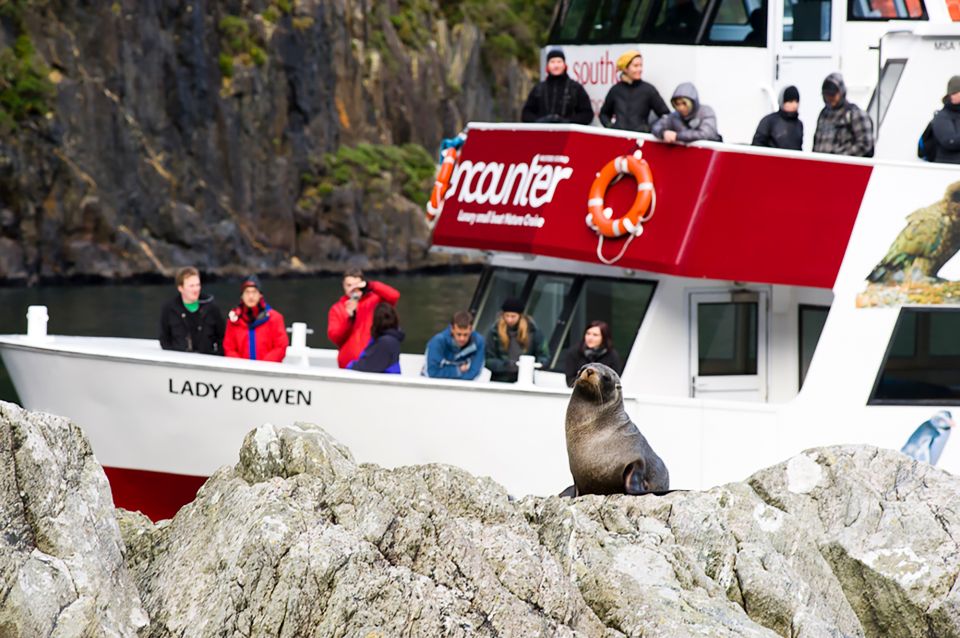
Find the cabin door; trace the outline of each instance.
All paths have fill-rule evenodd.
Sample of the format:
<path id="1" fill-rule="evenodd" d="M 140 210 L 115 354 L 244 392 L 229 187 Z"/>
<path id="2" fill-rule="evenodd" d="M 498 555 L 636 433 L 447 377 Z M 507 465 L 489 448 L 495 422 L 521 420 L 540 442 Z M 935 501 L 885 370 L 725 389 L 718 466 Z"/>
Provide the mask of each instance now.
<path id="1" fill-rule="evenodd" d="M 691 397 L 745 401 L 765 401 L 767 394 L 767 291 L 742 290 L 729 292 L 690 293 L 690 341 Z"/>
<path id="2" fill-rule="evenodd" d="M 821 87 L 824 79 L 830 73 L 839 70 L 840 53 L 838 28 L 845 15 L 846 2 L 842 0 L 782 0 L 770 3 L 772 32 L 770 40 L 775 52 L 774 85 L 778 93 L 784 87 L 794 84 L 800 91 L 800 119 L 805 123 L 803 150 L 811 150 L 818 115 L 824 105 L 821 95 Z"/>

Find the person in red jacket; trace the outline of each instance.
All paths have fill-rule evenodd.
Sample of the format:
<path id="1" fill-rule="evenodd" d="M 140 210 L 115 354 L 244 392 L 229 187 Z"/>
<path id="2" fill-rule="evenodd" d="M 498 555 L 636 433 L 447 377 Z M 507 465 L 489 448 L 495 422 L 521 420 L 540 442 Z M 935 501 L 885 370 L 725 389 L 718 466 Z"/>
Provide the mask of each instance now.
<path id="1" fill-rule="evenodd" d="M 255 274 L 244 279 L 241 285 L 241 303 L 229 312 L 224 339 L 224 354 L 228 357 L 247 358 L 255 360 L 282 362 L 289 342 L 283 316 L 266 303 L 262 294 L 260 281 Z"/>
<path id="2" fill-rule="evenodd" d="M 399 291 L 381 282 L 373 281 L 366 281 L 361 270 L 353 269 L 345 271 L 342 282 L 344 295 L 329 308 L 327 337 L 339 348 L 338 362 L 339 368 L 345 368 L 351 362 L 358 358 L 370 340 L 374 310 L 379 303 L 383 302 L 395 306 L 400 296 Z"/>

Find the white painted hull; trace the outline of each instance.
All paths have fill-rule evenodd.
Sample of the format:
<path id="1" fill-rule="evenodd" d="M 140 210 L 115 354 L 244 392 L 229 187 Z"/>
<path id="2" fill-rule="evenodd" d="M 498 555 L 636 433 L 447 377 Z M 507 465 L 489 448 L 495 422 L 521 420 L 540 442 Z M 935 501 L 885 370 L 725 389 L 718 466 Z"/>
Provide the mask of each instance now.
<path id="1" fill-rule="evenodd" d="M 0 337 L 0 353 L 26 408 L 70 416 L 86 430 L 100 462 L 105 466 L 207 477 L 221 465 L 236 463 L 239 446 L 246 432 L 263 423 L 287 424 L 302 421 L 318 424 L 351 449 L 357 460 L 389 467 L 439 462 L 456 465 L 476 475 L 492 477 L 515 496 L 556 494 L 570 484 L 563 425 L 570 390 L 564 388 L 434 380 L 414 376 L 374 375 L 334 369 L 244 361 L 161 351 L 155 341 L 54 336 L 40 345 L 21 336 Z M 744 477 L 810 447 L 843 443 L 865 443 L 898 449 L 913 428 L 934 412 L 934 407 L 859 406 L 855 403 L 797 399 L 781 404 L 637 395 L 626 399 L 627 409 L 669 468 L 673 489 L 702 489 Z M 939 465 L 955 472 L 960 466 L 949 445 Z M 256 399 L 272 389 L 270 403 Z M 330 351 L 312 351 L 329 360 Z"/>

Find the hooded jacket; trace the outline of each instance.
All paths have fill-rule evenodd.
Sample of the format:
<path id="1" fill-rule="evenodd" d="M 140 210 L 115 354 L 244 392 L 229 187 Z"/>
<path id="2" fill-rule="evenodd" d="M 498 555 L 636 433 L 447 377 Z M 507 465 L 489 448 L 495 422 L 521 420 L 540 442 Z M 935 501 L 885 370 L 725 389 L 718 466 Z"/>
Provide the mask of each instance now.
<path id="1" fill-rule="evenodd" d="M 670 101 L 680 98 L 687 98 L 693 103 L 693 107 L 687 117 L 682 117 L 677 110 L 663 116 L 653 126 L 653 134 L 662 140 L 666 131 L 671 130 L 676 132 L 678 141 L 687 143 L 701 140 L 716 141 L 723 141 L 718 131 L 716 116 L 712 108 L 699 102 L 698 92 L 692 83 L 685 82 L 678 85 Z"/>
<path id="2" fill-rule="evenodd" d="M 856 105 L 846 100 L 846 86 L 840 73 L 830 73 L 825 80 L 837 85 L 840 92 L 840 100 L 835 109 L 826 104 L 819 114 L 812 151 L 817 152 L 852 156 L 872 157 L 874 150 L 873 124 L 868 115 Z"/>
<path id="3" fill-rule="evenodd" d="M 229 357 L 244 358 L 267 361 L 282 362 L 285 356 L 289 340 L 287 335 L 283 315 L 264 302 L 260 310 L 253 321 L 249 321 L 241 307 L 231 310 L 228 317 L 224 339 L 224 354 Z"/>
<path id="4" fill-rule="evenodd" d="M 785 86 L 780 92 L 779 99 L 779 110 L 762 118 L 755 133 L 752 143 L 755 146 L 795 150 L 802 150 L 803 134 L 803 123 L 799 119 L 797 112 L 787 112 L 783 110 Z"/>
<path id="5" fill-rule="evenodd" d="M 159 341 L 163 349 L 206 354 L 223 355 L 222 344 L 224 333 L 224 321 L 219 309 L 213 302 L 213 295 L 199 298 L 199 307 L 193 314 L 184 307 L 180 293 L 163 306 L 161 313 Z"/>
<path id="6" fill-rule="evenodd" d="M 960 105 L 954 105 L 949 102 L 949 96 L 944 100 L 944 108 L 936 113 L 932 121 L 933 134 L 938 147 L 935 162 L 940 163 L 947 163 L 960 164 Z"/>
<path id="7" fill-rule="evenodd" d="M 404 332 L 398 328 L 392 328 L 384 331 L 384 333 L 375 339 L 371 338 L 367 346 L 360 355 L 358 359 L 349 363 L 346 368 L 358 371 L 395 374 L 401 374 L 399 359 L 401 348 L 401 344 L 405 337 Z"/>
<path id="8" fill-rule="evenodd" d="M 669 113 L 669 109 L 656 89 L 653 85 L 642 80 L 632 82 L 620 81 L 609 90 L 599 114 L 599 119 L 603 127 L 642 132 L 650 132 L 650 113 L 654 112 L 658 118 Z"/>
<path id="9" fill-rule="evenodd" d="M 344 368 L 351 362 L 357 359 L 370 340 L 374 309 L 381 301 L 395 306 L 400 296 L 399 291 L 385 284 L 375 281 L 367 281 L 367 285 L 364 289 L 353 317 L 346 312 L 346 304 L 350 297 L 344 295 L 329 309 L 327 336 L 338 348 L 338 366 Z"/>
<path id="10" fill-rule="evenodd" d="M 594 115 L 589 97 L 582 85 L 572 79 L 565 73 L 556 76 L 548 75 L 546 79 L 533 87 L 522 110 L 521 118 L 523 122 L 539 122 L 574 123 L 588 125 L 592 122 Z"/>
<path id="11" fill-rule="evenodd" d="M 477 377 L 484 366 L 485 358 L 485 340 L 478 332 L 473 331 L 468 342 L 461 348 L 453 339 L 450 327 L 448 325 L 444 330 L 432 337 L 427 345 L 426 352 L 425 373 L 427 377 L 471 380 Z M 460 372 L 460 366 L 468 361 L 469 365 L 467 372 Z"/>

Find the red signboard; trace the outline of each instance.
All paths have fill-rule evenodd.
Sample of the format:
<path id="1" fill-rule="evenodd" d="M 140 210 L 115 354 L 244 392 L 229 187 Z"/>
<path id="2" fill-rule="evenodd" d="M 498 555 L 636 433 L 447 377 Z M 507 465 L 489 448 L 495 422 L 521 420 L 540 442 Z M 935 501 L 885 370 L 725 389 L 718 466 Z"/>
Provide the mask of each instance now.
<path id="1" fill-rule="evenodd" d="M 813 159 L 777 157 L 648 141 L 639 149 L 651 168 L 656 197 L 654 214 L 624 252 L 617 266 L 675 275 L 738 281 L 832 287 L 837 273 L 873 167 Z M 601 168 L 612 159 L 638 151 L 636 140 L 568 126 L 557 130 L 530 130 L 519 126 L 515 129 L 470 129 L 432 238 L 435 245 L 535 254 L 597 263 L 598 233 L 586 224 L 589 191 Z M 617 218 L 629 209 L 637 192 L 637 183 L 628 174 L 607 191 L 605 203 Z M 630 235 L 603 241 L 603 255 L 609 259 L 621 251 Z"/>

